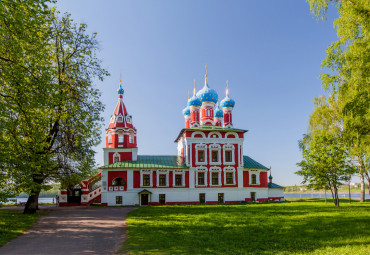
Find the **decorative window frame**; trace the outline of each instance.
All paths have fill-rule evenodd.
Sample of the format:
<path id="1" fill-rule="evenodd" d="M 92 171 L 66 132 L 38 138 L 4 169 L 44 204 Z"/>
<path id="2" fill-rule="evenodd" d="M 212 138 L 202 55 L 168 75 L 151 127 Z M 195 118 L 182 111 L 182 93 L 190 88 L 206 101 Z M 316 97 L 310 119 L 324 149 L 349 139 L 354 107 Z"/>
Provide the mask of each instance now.
<path id="1" fill-rule="evenodd" d="M 206 144 L 202 143 L 201 144 L 197 144 L 195 147 L 195 159 L 196 165 L 207 165 L 207 148 L 208 146 Z M 198 151 L 199 151 L 202 150 L 204 151 L 204 162 L 199 162 L 198 159 Z"/>
<path id="2" fill-rule="evenodd" d="M 157 187 L 169 187 L 169 171 L 167 170 L 158 170 L 157 169 L 156 174 Z M 160 183 L 160 175 L 166 175 L 166 184 L 165 186 L 161 186 Z"/>
<path id="3" fill-rule="evenodd" d="M 221 133 L 217 132 L 211 132 L 208 134 L 208 138 L 214 139 L 218 139 L 222 138 L 222 137 Z M 212 137 L 215 135 L 216 135 L 216 137 Z"/>
<path id="4" fill-rule="evenodd" d="M 129 133 L 129 142 L 130 144 L 134 144 L 135 142 L 135 136 L 133 132 L 131 130 Z"/>
<path id="5" fill-rule="evenodd" d="M 260 185 L 260 171 L 258 170 L 249 170 L 249 185 Z M 256 176 L 256 184 L 252 184 L 252 175 L 255 174 Z"/>
<path id="6" fill-rule="evenodd" d="M 130 115 L 126 115 L 126 121 L 129 125 L 130 124 L 132 123 L 132 117 Z"/>
<path id="7" fill-rule="evenodd" d="M 225 167 L 224 170 L 224 185 L 235 185 L 236 183 L 236 171 L 234 167 L 232 167 L 228 166 L 230 167 Z M 227 180 L 226 175 L 228 173 L 232 173 L 233 175 L 233 183 L 231 184 L 227 184 Z"/>
<path id="8" fill-rule="evenodd" d="M 173 170 L 173 185 L 171 186 L 176 187 L 184 187 L 185 185 L 185 171 L 181 170 Z M 176 175 L 182 175 L 182 184 L 181 186 L 177 185 L 176 184 Z"/>
<path id="9" fill-rule="evenodd" d="M 207 167 L 197 167 L 195 170 L 195 183 L 197 187 L 206 187 L 208 182 L 207 181 L 207 169 L 208 171 Z M 204 173 L 204 185 L 199 185 L 198 182 L 198 173 Z"/>
<path id="10" fill-rule="evenodd" d="M 217 144 L 211 144 L 207 147 L 209 147 L 209 165 L 220 165 L 221 163 L 221 145 Z M 213 162 L 212 159 L 212 153 L 213 151 L 217 151 L 218 153 L 218 157 L 217 155 L 218 160 L 217 162 Z"/>
<path id="11" fill-rule="evenodd" d="M 209 171 L 210 173 L 210 181 L 209 186 L 217 187 L 222 185 L 221 179 L 221 175 L 222 169 L 219 167 L 210 167 Z M 216 185 L 212 184 L 212 173 L 218 173 L 218 184 Z"/>
<path id="12" fill-rule="evenodd" d="M 122 161 L 121 160 L 120 154 L 117 152 L 116 151 L 113 155 L 113 159 L 112 157 L 113 161 L 111 162 L 115 163 Z M 118 157 L 118 161 L 116 162 L 115 162 L 115 158 Z"/>
<path id="13" fill-rule="evenodd" d="M 234 165 L 235 163 L 235 146 L 232 144 L 228 144 L 230 143 L 223 145 L 223 164 L 226 165 Z M 230 151 L 233 153 L 231 153 L 232 158 L 231 162 L 226 162 L 226 151 Z"/>
<path id="14" fill-rule="evenodd" d="M 191 138 L 199 139 L 199 137 L 195 137 L 195 135 L 201 135 L 203 139 L 204 138 L 205 140 L 206 136 L 203 132 L 195 131 L 197 132 L 193 132 Z"/>
<path id="15" fill-rule="evenodd" d="M 113 137 L 112 132 L 109 131 L 107 135 L 108 137 L 108 144 L 112 144 L 113 142 Z"/>
<path id="16" fill-rule="evenodd" d="M 121 130 L 120 129 L 117 133 L 118 139 L 118 143 L 124 143 L 124 132 Z"/>
<path id="17" fill-rule="evenodd" d="M 153 185 L 153 171 L 151 170 L 140 170 L 140 187 L 144 187 L 142 188 L 148 187 L 152 187 Z M 150 185 L 148 186 L 143 186 L 143 175 L 145 174 L 149 175 L 150 179 Z"/>
<path id="18" fill-rule="evenodd" d="M 116 118 L 117 119 L 117 123 L 123 123 L 123 117 L 120 113 Z"/>

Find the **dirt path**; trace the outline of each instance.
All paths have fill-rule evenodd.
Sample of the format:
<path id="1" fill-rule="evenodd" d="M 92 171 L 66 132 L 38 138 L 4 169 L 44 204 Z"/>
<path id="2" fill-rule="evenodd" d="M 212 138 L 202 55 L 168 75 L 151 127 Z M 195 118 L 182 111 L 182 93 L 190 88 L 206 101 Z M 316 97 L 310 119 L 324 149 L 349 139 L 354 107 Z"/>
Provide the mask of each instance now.
<path id="1" fill-rule="evenodd" d="M 121 244 L 126 239 L 125 227 L 125 219 L 129 211 L 136 209 L 132 207 L 54 207 L 47 210 L 51 210 L 48 216 L 40 218 L 36 224 L 23 234 L 6 244 L 0 248 L 0 254 L 54 254 L 111 254 L 118 250 Z"/>

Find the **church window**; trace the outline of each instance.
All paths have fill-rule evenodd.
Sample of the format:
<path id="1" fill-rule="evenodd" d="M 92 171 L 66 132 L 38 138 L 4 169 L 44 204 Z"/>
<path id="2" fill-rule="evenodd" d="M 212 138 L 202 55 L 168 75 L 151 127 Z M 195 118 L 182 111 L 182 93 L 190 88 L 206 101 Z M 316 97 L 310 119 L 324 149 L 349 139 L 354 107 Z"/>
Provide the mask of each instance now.
<path id="1" fill-rule="evenodd" d="M 175 185 L 178 186 L 182 186 L 182 175 L 176 175 L 175 178 Z"/>
<path id="2" fill-rule="evenodd" d="M 126 183 L 124 179 L 120 177 L 115 178 L 112 182 L 112 185 L 115 186 L 122 186 L 126 185 Z"/>
<path id="3" fill-rule="evenodd" d="M 122 123 L 123 121 L 123 117 L 118 117 L 117 120 L 117 122 Z"/>
<path id="4" fill-rule="evenodd" d="M 143 177 L 143 186 L 150 186 L 150 175 L 148 174 L 144 174 Z"/>
<path id="5" fill-rule="evenodd" d="M 202 150 L 198 151 L 198 162 L 204 162 L 204 152 L 205 151 Z"/>
<path id="6" fill-rule="evenodd" d="M 109 132 L 108 135 L 108 143 L 111 144 L 112 142 L 112 133 Z"/>
<path id="7" fill-rule="evenodd" d="M 211 176 L 212 176 L 212 185 L 218 185 L 219 183 L 219 174 L 217 172 L 213 172 Z"/>
<path id="8" fill-rule="evenodd" d="M 218 162 L 218 151 L 212 151 L 212 162 Z"/>
<path id="9" fill-rule="evenodd" d="M 118 141 L 119 143 L 123 143 L 124 142 L 124 138 L 123 133 L 119 133 L 118 136 Z"/>
<path id="10" fill-rule="evenodd" d="M 130 131 L 129 138 L 129 142 L 130 144 L 134 144 L 134 134 L 131 132 Z"/>
<path id="11" fill-rule="evenodd" d="M 206 203 L 205 202 L 205 193 L 200 193 L 199 196 L 199 202 L 202 204 Z"/>
<path id="12" fill-rule="evenodd" d="M 122 196 L 116 196 L 116 204 L 122 204 Z"/>
<path id="13" fill-rule="evenodd" d="M 256 179 L 256 174 L 252 174 L 251 177 L 251 184 L 257 184 L 257 179 L 256 181 L 257 177 Z"/>
<path id="14" fill-rule="evenodd" d="M 225 161 L 228 162 L 232 162 L 232 151 L 226 151 L 225 154 Z"/>
<path id="15" fill-rule="evenodd" d="M 198 175 L 198 185 L 205 185 L 205 179 L 204 176 L 205 178 L 205 173 L 203 172 L 199 172 Z"/>
<path id="16" fill-rule="evenodd" d="M 165 194 L 159 194 L 159 204 L 161 205 L 165 205 Z"/>
<path id="17" fill-rule="evenodd" d="M 226 184 L 233 184 L 233 173 L 226 173 Z"/>
<path id="18" fill-rule="evenodd" d="M 159 177 L 159 186 L 166 186 L 166 175 L 164 174 L 160 174 Z"/>

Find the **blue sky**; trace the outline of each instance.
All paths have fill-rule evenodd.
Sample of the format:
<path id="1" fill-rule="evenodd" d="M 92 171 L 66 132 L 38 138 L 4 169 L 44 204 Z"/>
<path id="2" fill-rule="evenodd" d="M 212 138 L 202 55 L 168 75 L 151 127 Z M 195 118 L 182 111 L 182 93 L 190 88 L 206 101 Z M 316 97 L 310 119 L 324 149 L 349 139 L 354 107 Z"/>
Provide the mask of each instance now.
<path id="1" fill-rule="evenodd" d="M 186 105 L 188 90 L 192 91 L 194 78 L 198 90 L 204 85 L 204 66 L 208 63 L 208 78 L 210 87 L 217 91 L 220 99 L 225 97 L 226 80 L 229 80 L 230 95 L 236 102 L 233 114 L 234 127 L 249 130 L 245 137 L 244 154 L 271 168 L 275 183 L 286 185 L 300 184 L 302 179 L 293 173 L 298 169 L 296 165 L 301 159 L 298 141 L 306 131 L 309 116 L 313 109 L 312 97 L 323 94 L 319 77 L 321 70 L 320 65 L 325 56 L 325 51 L 328 45 L 337 38 L 333 25 L 333 20 L 336 16 L 336 8 L 330 8 L 327 21 L 317 21 L 310 13 L 308 4 L 304 1 L 291 0 L 279 1 L 270 0 L 258 1 L 237 0 L 229 1 L 204 0 L 200 1 L 167 1 L 143 0 L 134 1 L 60 0 L 56 7 L 62 12 L 69 12 L 75 21 L 87 23 L 89 32 L 97 32 L 100 44 L 99 58 L 103 60 L 102 65 L 110 72 L 111 76 L 95 85 L 102 91 L 102 101 L 107 106 L 103 115 L 106 127 L 116 104 L 120 70 L 122 70 L 123 84 L 125 91 L 124 100 L 128 111 L 133 117 L 133 122 L 138 131 L 139 154 L 174 155 L 178 152 L 174 140 L 184 125 L 182 110 Z M 102 148 L 106 145 L 102 142 L 96 149 L 96 159 L 98 166 L 103 164 Z"/>

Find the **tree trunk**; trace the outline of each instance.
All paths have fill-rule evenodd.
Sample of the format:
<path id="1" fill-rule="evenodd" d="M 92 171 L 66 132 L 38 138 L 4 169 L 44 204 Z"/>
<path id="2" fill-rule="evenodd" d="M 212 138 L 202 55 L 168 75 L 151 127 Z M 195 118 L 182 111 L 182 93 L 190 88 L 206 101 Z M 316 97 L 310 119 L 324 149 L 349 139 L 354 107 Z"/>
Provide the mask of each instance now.
<path id="1" fill-rule="evenodd" d="M 348 184 L 349 188 L 348 186 L 349 190 L 349 203 L 351 203 L 351 193 L 350 182 L 350 178 Z"/>
<path id="2" fill-rule="evenodd" d="M 360 175 L 361 187 L 360 198 L 360 202 L 365 202 L 365 187 L 364 178 L 364 174 L 361 170 Z"/>
<path id="3" fill-rule="evenodd" d="M 326 189 L 324 189 L 325 195 L 325 204 L 327 204 L 327 196 Z"/>
<path id="4" fill-rule="evenodd" d="M 34 214 L 38 208 L 38 199 L 40 191 L 32 191 L 30 196 L 29 196 L 23 213 L 26 214 Z"/>
<path id="5" fill-rule="evenodd" d="M 370 196 L 370 178 L 368 173 L 367 172 L 366 170 L 365 172 L 365 176 L 368 182 L 368 192 Z"/>

